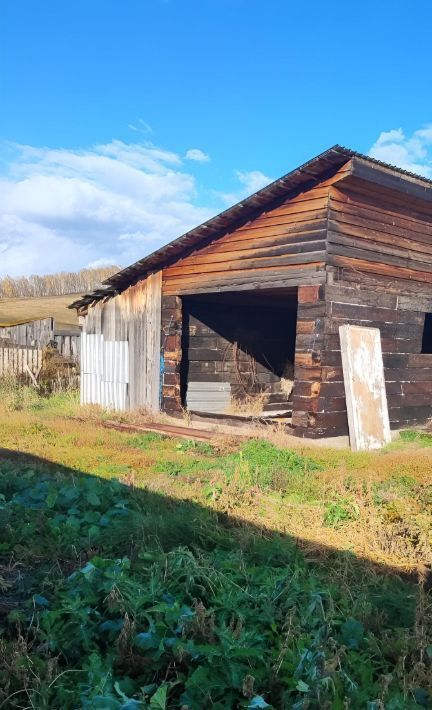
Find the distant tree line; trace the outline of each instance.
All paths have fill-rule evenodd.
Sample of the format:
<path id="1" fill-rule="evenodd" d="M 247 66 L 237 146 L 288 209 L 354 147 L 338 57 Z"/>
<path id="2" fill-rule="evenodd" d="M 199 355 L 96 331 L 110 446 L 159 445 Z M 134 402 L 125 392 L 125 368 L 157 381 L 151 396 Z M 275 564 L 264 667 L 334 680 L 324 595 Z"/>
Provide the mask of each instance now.
<path id="1" fill-rule="evenodd" d="M 51 296 L 86 292 L 100 286 L 101 282 L 119 270 L 118 266 L 113 265 L 95 268 L 84 268 L 77 272 L 59 272 L 42 276 L 34 274 L 28 277 L 15 277 L 7 276 L 0 278 L 0 297 L 6 298 L 21 297 L 28 297 Z"/>

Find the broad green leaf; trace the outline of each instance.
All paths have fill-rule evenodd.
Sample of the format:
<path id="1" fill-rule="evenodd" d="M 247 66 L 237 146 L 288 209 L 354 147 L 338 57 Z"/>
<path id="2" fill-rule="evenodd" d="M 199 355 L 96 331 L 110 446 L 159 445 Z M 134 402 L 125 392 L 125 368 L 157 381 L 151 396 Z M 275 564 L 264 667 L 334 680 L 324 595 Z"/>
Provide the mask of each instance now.
<path id="1" fill-rule="evenodd" d="M 263 710 L 266 708 L 270 708 L 271 706 L 266 702 L 262 696 L 257 695 L 251 699 L 247 707 L 248 710 Z"/>
<path id="2" fill-rule="evenodd" d="M 51 491 L 53 492 L 50 492 L 46 499 L 46 504 L 48 508 L 52 509 L 55 505 L 58 498 L 58 493 L 55 491 Z"/>
<path id="3" fill-rule="evenodd" d="M 95 506 L 95 507 L 99 506 L 101 502 L 99 497 L 94 491 L 90 491 L 92 492 L 87 493 L 86 498 L 87 502 L 91 505 Z"/>
<path id="4" fill-rule="evenodd" d="M 362 623 L 352 618 L 348 618 L 344 623 L 341 628 L 340 636 L 343 644 L 349 648 L 353 649 L 357 649 L 359 647 L 364 635 L 364 628 Z"/>
<path id="5" fill-rule="evenodd" d="M 169 686 L 165 684 L 159 687 L 157 691 L 151 696 L 150 701 L 150 710 L 166 710 L 167 697 L 168 691 Z"/>

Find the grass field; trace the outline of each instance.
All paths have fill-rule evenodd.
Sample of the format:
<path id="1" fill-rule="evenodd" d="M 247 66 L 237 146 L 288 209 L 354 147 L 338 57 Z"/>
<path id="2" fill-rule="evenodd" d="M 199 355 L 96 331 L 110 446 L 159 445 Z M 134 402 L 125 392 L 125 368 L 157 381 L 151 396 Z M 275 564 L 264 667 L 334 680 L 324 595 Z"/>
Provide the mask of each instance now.
<path id="1" fill-rule="evenodd" d="M 68 295 L 31 298 L 0 298 L 0 325 L 12 325 L 18 322 L 49 317 L 54 317 L 57 327 L 66 327 L 72 325 L 77 326 L 78 324 L 76 313 L 74 310 L 69 310 L 68 307 L 79 295 L 69 294 Z"/>
<path id="2" fill-rule="evenodd" d="M 78 409 L 74 394 L 62 394 L 43 400 L 30 390 L 0 391 L 0 626 L 0 708 L 180 708 L 191 710 L 237 708 L 335 708 L 400 709 L 432 706 L 432 615 L 429 568 L 432 558 L 432 436 L 410 432 L 379 454 L 354 454 L 346 450 L 317 449 L 298 442 L 286 449 L 282 435 L 241 442 L 225 435 L 210 445 L 147 434 L 132 434 L 101 428 L 105 412 Z"/>

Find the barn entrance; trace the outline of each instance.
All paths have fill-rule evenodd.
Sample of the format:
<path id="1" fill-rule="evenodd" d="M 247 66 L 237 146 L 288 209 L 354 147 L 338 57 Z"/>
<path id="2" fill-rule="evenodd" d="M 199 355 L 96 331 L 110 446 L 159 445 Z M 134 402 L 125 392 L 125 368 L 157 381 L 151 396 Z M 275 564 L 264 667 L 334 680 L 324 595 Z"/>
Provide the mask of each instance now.
<path id="1" fill-rule="evenodd" d="M 292 408 L 291 399 L 293 385 L 297 311 L 297 289 L 279 291 L 239 292 L 198 295 L 183 297 L 182 359 L 181 376 L 182 403 L 191 412 L 242 417 L 275 417 L 288 418 Z"/>

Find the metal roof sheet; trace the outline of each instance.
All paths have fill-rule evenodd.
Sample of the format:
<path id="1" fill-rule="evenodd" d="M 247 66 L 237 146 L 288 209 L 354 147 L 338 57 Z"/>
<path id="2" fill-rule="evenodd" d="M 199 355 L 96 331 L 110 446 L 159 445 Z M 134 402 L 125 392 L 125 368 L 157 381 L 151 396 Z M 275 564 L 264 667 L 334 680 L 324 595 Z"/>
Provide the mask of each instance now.
<path id="1" fill-rule="evenodd" d="M 406 177 L 420 180 L 428 186 L 432 186 L 432 180 L 378 160 L 339 145 L 335 145 L 327 150 L 233 206 L 160 248 L 144 258 L 121 270 L 104 281 L 104 288 L 85 295 L 71 304 L 68 308 L 82 308 L 105 298 L 119 293 L 149 272 L 157 270 L 179 258 L 187 250 L 200 245 L 204 240 L 215 238 L 243 221 L 247 220 L 260 211 L 269 203 L 298 191 L 311 188 L 328 174 L 340 168 L 352 158 L 359 158 L 379 167 L 391 170 Z"/>

